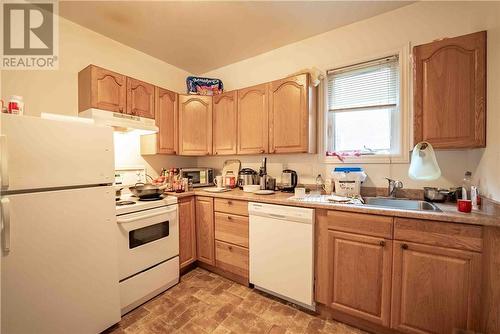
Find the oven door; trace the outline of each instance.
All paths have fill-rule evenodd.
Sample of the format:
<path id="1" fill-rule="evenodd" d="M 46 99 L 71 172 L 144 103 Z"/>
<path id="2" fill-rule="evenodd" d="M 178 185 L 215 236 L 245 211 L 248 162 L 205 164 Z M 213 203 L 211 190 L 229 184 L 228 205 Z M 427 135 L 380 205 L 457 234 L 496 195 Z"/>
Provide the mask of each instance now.
<path id="1" fill-rule="evenodd" d="M 119 259 L 119 277 L 121 281 L 154 266 L 179 254 L 178 217 L 178 209 L 176 204 L 123 215 L 117 217 L 117 223 L 119 231 L 118 249 Z"/>

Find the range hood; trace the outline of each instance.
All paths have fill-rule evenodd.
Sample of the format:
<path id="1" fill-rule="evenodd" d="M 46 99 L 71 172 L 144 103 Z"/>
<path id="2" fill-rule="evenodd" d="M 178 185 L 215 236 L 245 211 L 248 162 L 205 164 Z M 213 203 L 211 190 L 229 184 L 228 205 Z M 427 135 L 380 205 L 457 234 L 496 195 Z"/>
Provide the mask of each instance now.
<path id="1" fill-rule="evenodd" d="M 125 132 L 132 131 L 142 134 L 152 134 L 158 132 L 158 128 L 155 124 L 155 120 L 143 117 L 121 113 L 112 112 L 99 109 L 91 108 L 79 113 L 79 117 L 92 118 L 97 125 L 104 125 L 113 127 L 115 131 Z"/>

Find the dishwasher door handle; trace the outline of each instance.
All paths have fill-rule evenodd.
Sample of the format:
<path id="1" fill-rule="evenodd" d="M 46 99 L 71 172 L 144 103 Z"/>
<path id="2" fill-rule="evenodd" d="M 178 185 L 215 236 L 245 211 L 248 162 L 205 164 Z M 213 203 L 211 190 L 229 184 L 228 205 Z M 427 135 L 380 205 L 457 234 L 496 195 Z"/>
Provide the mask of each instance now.
<path id="1" fill-rule="evenodd" d="M 282 219 L 286 219 L 286 216 L 277 214 L 269 213 L 268 215 L 273 218 Z"/>

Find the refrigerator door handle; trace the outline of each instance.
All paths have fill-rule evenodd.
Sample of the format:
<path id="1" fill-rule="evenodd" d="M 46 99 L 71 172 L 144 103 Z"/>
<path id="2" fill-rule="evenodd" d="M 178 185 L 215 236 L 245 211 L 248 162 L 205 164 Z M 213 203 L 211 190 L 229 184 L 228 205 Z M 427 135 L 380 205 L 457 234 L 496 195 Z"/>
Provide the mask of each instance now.
<path id="1" fill-rule="evenodd" d="M 5 135 L 0 135 L 0 150 L 1 154 L 0 169 L 1 189 L 8 189 L 9 185 L 8 164 L 8 155 L 7 136 Z"/>
<path id="2" fill-rule="evenodd" d="M 10 200 L 7 198 L 2 198 L 0 202 L 2 211 L 2 229 L 1 233 L 2 237 L 2 248 L 5 253 L 11 252 L 10 251 Z"/>

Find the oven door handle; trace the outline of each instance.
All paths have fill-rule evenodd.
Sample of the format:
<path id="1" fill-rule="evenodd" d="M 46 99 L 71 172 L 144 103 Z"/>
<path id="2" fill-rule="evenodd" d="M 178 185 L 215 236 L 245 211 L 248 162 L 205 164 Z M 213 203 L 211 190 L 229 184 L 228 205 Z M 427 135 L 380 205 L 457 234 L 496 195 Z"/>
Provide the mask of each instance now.
<path id="1" fill-rule="evenodd" d="M 117 219 L 117 223 L 121 224 L 128 223 L 144 219 L 155 217 L 157 216 L 166 214 L 171 213 L 176 211 L 176 208 L 175 208 L 164 211 L 147 214 L 135 216 L 132 218 L 126 218 L 118 217 Z"/>

